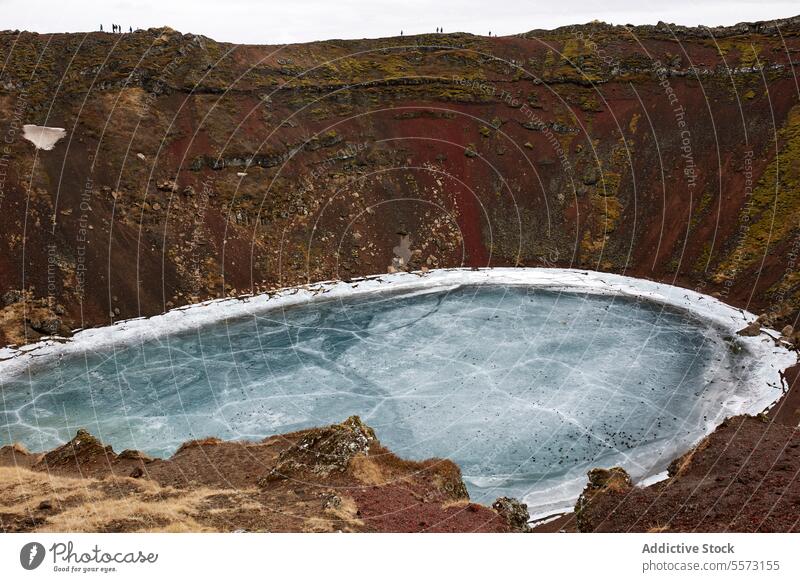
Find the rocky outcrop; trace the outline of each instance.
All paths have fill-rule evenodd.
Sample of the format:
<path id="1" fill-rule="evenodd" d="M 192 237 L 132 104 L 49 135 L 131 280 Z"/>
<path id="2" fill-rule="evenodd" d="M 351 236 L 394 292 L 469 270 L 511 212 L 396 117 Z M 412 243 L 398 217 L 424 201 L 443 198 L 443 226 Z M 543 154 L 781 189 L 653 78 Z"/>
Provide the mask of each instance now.
<path id="1" fill-rule="evenodd" d="M 357 455 L 369 455 L 370 447 L 378 442 L 371 428 L 363 424 L 358 416 L 352 416 L 342 423 L 308 431 L 293 445 L 280 454 L 276 464 L 261 481 L 268 482 L 275 479 L 298 478 L 307 476 L 325 478 L 333 472 L 341 473 L 349 468 L 351 460 Z"/>
<path id="2" fill-rule="evenodd" d="M 71 336 L 71 330 L 64 322 L 63 318 L 66 311 L 62 305 L 56 303 L 50 298 L 35 298 L 32 292 L 23 290 L 11 289 L 3 294 L 0 310 L 0 340 L 4 345 L 9 344 L 21 345 L 34 342 L 44 337 L 50 337 L 54 336 L 67 337 Z"/>
<path id="3" fill-rule="evenodd" d="M 42 458 L 39 465 L 43 470 L 52 471 L 79 471 L 89 465 L 93 465 L 101 458 L 112 460 L 116 458 L 111 446 L 103 445 L 99 440 L 84 429 L 79 429 L 73 439 L 61 446 L 45 454 Z"/>
<path id="4" fill-rule="evenodd" d="M 50 474 L 90 476 L 101 477 L 110 473 L 129 476 L 141 476 L 144 471 L 144 465 L 154 460 L 139 451 L 125 450 L 119 455 L 115 453 L 110 445 L 105 445 L 97 438 L 84 429 L 79 429 L 74 437 L 68 442 L 40 456 L 32 466 L 33 470 L 44 471 Z"/>
<path id="5" fill-rule="evenodd" d="M 171 459 L 153 459 L 138 451 L 126 450 L 119 454 L 82 428 L 70 442 L 43 454 L 31 454 L 19 445 L 0 447 L 0 531 L 364 531 L 499 532 L 524 531 L 526 508 L 513 500 L 498 500 L 497 510 L 470 502 L 459 469 L 451 461 L 435 459 L 419 462 L 402 460 L 381 446 L 373 430 L 354 416 L 339 424 L 275 436 L 256 443 L 200 439 L 183 444 Z"/>
<path id="6" fill-rule="evenodd" d="M 671 463 L 666 480 L 644 488 L 633 486 L 627 473 L 620 468 L 591 470 L 589 474 L 589 481 L 574 510 L 579 531 L 588 532 L 679 532 L 692 531 L 715 532 L 800 532 L 800 484 L 795 476 L 800 463 L 800 436 L 795 426 L 786 426 L 766 416 L 739 416 L 726 420 L 720 427 L 691 450 Z"/>
<path id="7" fill-rule="evenodd" d="M 527 505 L 514 498 L 500 497 L 492 504 L 492 508 L 506 521 L 512 531 L 526 533 L 530 530 L 529 526 L 530 516 L 528 510 Z"/>
<path id="8" fill-rule="evenodd" d="M 610 469 L 596 468 L 588 472 L 588 483 L 575 505 L 575 514 L 578 527 L 582 532 L 590 528 L 591 518 L 590 520 L 592 502 L 596 497 L 611 493 L 625 495 L 632 486 L 631 478 L 622 467 L 614 467 Z"/>

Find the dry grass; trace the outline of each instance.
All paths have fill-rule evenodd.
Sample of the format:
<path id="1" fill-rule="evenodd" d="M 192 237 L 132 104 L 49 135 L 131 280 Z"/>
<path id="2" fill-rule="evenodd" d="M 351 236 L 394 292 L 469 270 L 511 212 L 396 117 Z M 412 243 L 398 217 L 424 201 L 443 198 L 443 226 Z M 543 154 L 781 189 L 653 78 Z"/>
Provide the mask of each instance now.
<path id="1" fill-rule="evenodd" d="M 372 486 L 380 486 L 384 485 L 390 480 L 385 473 L 378 461 L 371 457 L 363 455 L 357 455 L 350 460 L 349 467 L 350 471 L 355 478 L 361 483 Z"/>
<path id="2" fill-rule="evenodd" d="M 357 517 L 358 508 L 354 500 L 350 497 L 340 496 L 340 503 L 336 506 L 325 509 L 325 514 L 331 517 L 328 519 L 321 517 L 312 517 L 305 520 L 303 529 L 307 532 L 321 533 L 341 531 L 345 532 L 354 531 L 358 531 L 365 523 Z"/>
<path id="3" fill-rule="evenodd" d="M 213 490 L 199 489 L 185 492 L 161 487 L 150 481 L 125 478 L 110 478 L 102 480 L 60 477 L 20 468 L 0 467 L 0 513 L 22 517 L 37 515 L 45 516 L 47 521 L 37 530 L 44 532 L 149 531 L 161 532 L 213 530 L 194 519 L 201 513 L 200 507 L 207 498 L 219 492 Z M 49 509 L 41 509 L 42 504 L 49 505 Z"/>
<path id="4" fill-rule="evenodd" d="M 670 475 L 673 477 L 677 477 L 683 475 L 691 465 L 694 456 L 707 448 L 710 443 L 710 438 L 707 436 L 693 448 L 685 454 L 674 461 L 673 462 L 670 467 Z"/>
<path id="5" fill-rule="evenodd" d="M 450 500 L 446 501 L 441 505 L 442 509 L 448 509 L 453 508 L 462 509 L 470 505 L 471 501 L 468 499 L 457 499 L 455 500 Z"/>

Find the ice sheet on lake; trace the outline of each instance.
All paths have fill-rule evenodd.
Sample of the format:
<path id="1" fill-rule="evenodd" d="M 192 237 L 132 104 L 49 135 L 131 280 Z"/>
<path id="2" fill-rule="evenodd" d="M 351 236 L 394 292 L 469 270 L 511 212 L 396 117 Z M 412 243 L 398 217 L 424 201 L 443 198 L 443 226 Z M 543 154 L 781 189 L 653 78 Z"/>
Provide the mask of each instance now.
<path id="1" fill-rule="evenodd" d="M 147 320 L 131 320 L 111 327 L 81 331 L 67 344 L 44 343 L 24 352 L 7 349 L 0 370 L 4 406 L 0 416 L 0 444 L 20 440 L 33 450 L 47 449 L 71 437 L 78 427 L 85 427 L 119 450 L 130 447 L 165 456 L 187 439 L 208 436 L 249 439 L 338 421 L 358 413 L 396 454 L 410 458 L 448 457 L 460 465 L 473 498 L 487 502 L 502 494 L 524 498 L 536 515 L 573 503 L 591 466 L 623 465 L 637 480 L 659 474 L 668 463 L 730 414 L 759 411 L 780 396 L 778 371 L 793 363 L 794 355 L 759 338 L 739 338 L 733 333 L 755 317 L 688 290 L 624 277 L 581 271 L 533 269 L 496 269 L 479 271 L 449 270 L 420 275 L 399 274 L 353 283 L 337 283 L 239 300 L 224 300 L 178 310 Z"/>

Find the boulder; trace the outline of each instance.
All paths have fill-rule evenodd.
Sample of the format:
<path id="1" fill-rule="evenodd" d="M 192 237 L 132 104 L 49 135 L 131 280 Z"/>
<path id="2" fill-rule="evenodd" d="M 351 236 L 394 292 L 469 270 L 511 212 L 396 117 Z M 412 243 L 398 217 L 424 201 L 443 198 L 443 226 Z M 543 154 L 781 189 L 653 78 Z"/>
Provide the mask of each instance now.
<path id="1" fill-rule="evenodd" d="M 601 496 L 607 493 L 624 493 L 632 489 L 632 481 L 627 472 L 622 467 L 614 467 L 610 469 L 594 468 L 587 473 L 588 483 L 579 497 L 575 506 L 576 523 L 579 531 L 590 531 L 589 519 L 590 507 L 593 499 L 597 496 Z"/>
<path id="2" fill-rule="evenodd" d="M 24 293 L 19 290 L 10 290 L 3 294 L 2 298 L 4 306 L 8 306 L 21 301 L 24 297 Z"/>
<path id="3" fill-rule="evenodd" d="M 371 447 L 378 442 L 373 430 L 362 422 L 358 416 L 351 416 L 342 423 L 307 431 L 292 446 L 280 453 L 274 467 L 259 481 L 262 485 L 274 480 L 283 479 L 302 474 L 326 478 L 332 473 L 342 473 L 347 469 L 352 458 L 358 455 L 368 455 Z"/>
<path id="4" fill-rule="evenodd" d="M 74 471 L 84 474 L 94 465 L 101 464 L 106 466 L 116 458 L 111 446 L 107 446 L 83 428 L 77 430 L 75 437 L 65 444 L 45 454 L 37 464 L 37 468 L 49 471 L 59 470 Z"/>
<path id="5" fill-rule="evenodd" d="M 583 184 L 588 186 L 597 184 L 598 180 L 598 174 L 595 168 L 587 169 L 582 178 Z"/>
<path id="6" fill-rule="evenodd" d="M 630 477 L 626 471 L 620 467 L 614 467 L 610 469 L 594 468 L 587 473 L 589 480 L 587 485 L 587 489 L 595 490 L 602 489 L 611 489 L 617 491 L 621 491 L 630 488 L 632 484 Z"/>
<path id="7" fill-rule="evenodd" d="M 179 188 L 178 184 L 173 180 L 162 180 L 157 182 L 157 186 L 158 190 L 169 192 L 177 192 Z"/>
<path id="8" fill-rule="evenodd" d="M 530 528 L 528 524 L 530 517 L 528 510 L 527 505 L 514 498 L 504 497 L 500 497 L 493 503 L 492 507 L 508 525 L 512 532 L 529 532 Z"/>
<path id="9" fill-rule="evenodd" d="M 58 334 L 62 327 L 62 320 L 53 314 L 52 316 L 35 316 L 28 319 L 28 323 L 33 330 L 44 335 L 48 335 L 50 336 Z"/>
<path id="10" fill-rule="evenodd" d="M 752 322 L 742 329 L 737 331 L 737 335 L 742 336 L 749 337 L 753 337 L 758 336 L 761 332 L 761 324 L 757 320 Z"/>

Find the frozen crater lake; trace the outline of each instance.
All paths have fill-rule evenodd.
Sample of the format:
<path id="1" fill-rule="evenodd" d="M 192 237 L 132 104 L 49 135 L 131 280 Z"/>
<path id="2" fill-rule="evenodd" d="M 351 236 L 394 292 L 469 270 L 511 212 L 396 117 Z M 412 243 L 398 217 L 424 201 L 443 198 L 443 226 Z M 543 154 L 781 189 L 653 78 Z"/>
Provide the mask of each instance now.
<path id="1" fill-rule="evenodd" d="M 621 465 L 637 479 L 652 477 L 730 414 L 760 411 L 780 396 L 778 372 L 794 358 L 763 338 L 740 338 L 733 333 L 753 317 L 703 295 L 668 286 L 611 275 L 563 270 L 496 269 L 483 271 L 441 271 L 422 277 L 404 274 L 356 284 L 341 283 L 242 301 L 221 301 L 80 333 L 68 344 L 47 344 L 26 352 L 7 351 L 0 365 L 0 445 L 19 441 L 32 450 L 49 449 L 69 439 L 82 426 L 116 449 L 140 449 L 152 455 L 169 456 L 185 440 L 213 436 L 225 439 L 251 439 L 340 421 L 357 413 L 392 451 L 405 458 L 446 457 L 460 465 L 473 500 L 488 502 L 501 495 L 523 498 L 537 515 L 572 504 L 583 486 L 588 468 Z"/>

